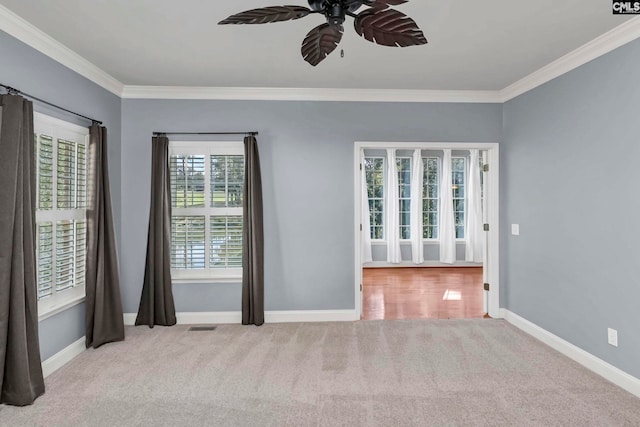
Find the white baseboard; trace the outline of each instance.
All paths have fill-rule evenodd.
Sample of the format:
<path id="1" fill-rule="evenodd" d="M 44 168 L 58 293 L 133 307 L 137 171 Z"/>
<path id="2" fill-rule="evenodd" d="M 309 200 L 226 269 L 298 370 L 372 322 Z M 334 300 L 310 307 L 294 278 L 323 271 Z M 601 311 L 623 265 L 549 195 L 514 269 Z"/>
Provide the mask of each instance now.
<path id="1" fill-rule="evenodd" d="M 82 337 L 59 352 L 49 358 L 42 363 L 43 374 L 45 378 L 53 373 L 69 362 L 84 351 L 85 351 L 85 337 Z"/>
<path id="2" fill-rule="evenodd" d="M 124 325 L 127 326 L 134 326 L 137 315 L 137 313 L 124 313 L 123 318 L 124 316 Z"/>
<path id="3" fill-rule="evenodd" d="M 307 311 L 271 311 L 265 312 L 265 321 L 268 323 L 285 323 L 308 322 L 347 322 L 360 320 L 355 310 L 309 310 Z"/>
<path id="4" fill-rule="evenodd" d="M 209 324 L 213 323 L 218 324 L 237 324 L 241 323 L 241 312 L 194 312 L 176 313 L 177 324 L 182 325 L 205 324 Z M 136 313 L 124 313 L 124 324 L 127 326 L 134 326 L 137 315 Z"/>
<path id="5" fill-rule="evenodd" d="M 271 323 L 319 322 L 330 322 L 353 321 L 360 320 L 355 310 L 310 310 L 306 311 L 269 311 L 265 312 L 265 323 Z M 188 312 L 176 313 L 177 324 L 182 325 L 205 324 L 240 324 L 242 320 L 242 316 L 240 311 L 232 312 Z M 124 313 L 124 325 L 131 326 L 135 324 L 136 313 Z"/>
<path id="6" fill-rule="evenodd" d="M 627 373 L 578 347 L 508 310 L 503 308 L 501 311 L 502 317 L 511 324 L 556 350 L 590 370 L 638 397 L 640 397 L 640 379 L 637 378 Z"/>

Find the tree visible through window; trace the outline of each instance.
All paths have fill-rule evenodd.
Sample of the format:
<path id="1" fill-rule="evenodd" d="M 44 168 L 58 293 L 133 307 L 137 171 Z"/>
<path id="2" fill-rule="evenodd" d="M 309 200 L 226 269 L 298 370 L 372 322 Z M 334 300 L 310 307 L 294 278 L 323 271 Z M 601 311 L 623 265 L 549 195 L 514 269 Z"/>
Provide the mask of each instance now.
<path id="1" fill-rule="evenodd" d="M 411 158 L 407 157 L 397 157 L 398 183 L 399 207 L 400 239 L 410 239 L 410 233 L 411 229 L 410 225 L 411 217 Z"/>
<path id="2" fill-rule="evenodd" d="M 423 233 L 423 238 L 428 239 L 438 239 L 438 219 L 439 197 L 439 159 L 436 157 L 431 157 L 427 158 L 423 158 Z"/>
<path id="3" fill-rule="evenodd" d="M 454 157 L 452 160 L 452 183 L 454 211 L 456 235 L 456 239 L 463 239 L 465 236 L 465 201 L 466 183 L 465 179 L 466 173 L 466 158 L 462 157 Z"/>
<path id="4" fill-rule="evenodd" d="M 365 160 L 365 168 L 370 216 L 371 234 L 371 238 L 379 240 L 384 238 L 384 206 L 385 201 L 384 186 L 384 158 L 376 157 L 367 157 Z"/>

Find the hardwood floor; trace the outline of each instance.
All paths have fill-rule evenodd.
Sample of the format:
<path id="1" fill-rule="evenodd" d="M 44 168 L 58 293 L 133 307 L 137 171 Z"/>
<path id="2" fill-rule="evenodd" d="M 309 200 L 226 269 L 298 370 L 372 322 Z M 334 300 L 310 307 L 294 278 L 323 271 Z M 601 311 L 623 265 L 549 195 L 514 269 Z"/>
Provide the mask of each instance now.
<path id="1" fill-rule="evenodd" d="M 482 267 L 469 267 L 423 268 L 414 267 L 410 268 L 363 268 L 363 301 L 362 320 L 390 319 L 449 318 L 482 318 L 485 314 L 483 308 L 483 286 Z"/>

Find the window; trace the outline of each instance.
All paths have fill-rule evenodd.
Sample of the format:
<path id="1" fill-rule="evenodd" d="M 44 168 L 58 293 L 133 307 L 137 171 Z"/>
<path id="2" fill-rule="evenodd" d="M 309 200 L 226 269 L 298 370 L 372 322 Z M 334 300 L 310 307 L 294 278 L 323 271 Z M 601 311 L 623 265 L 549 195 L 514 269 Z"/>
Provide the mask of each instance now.
<path id="1" fill-rule="evenodd" d="M 365 171 L 367 186 L 370 216 L 371 234 L 371 238 L 377 240 L 384 239 L 384 174 L 384 158 L 380 157 L 367 157 L 365 160 Z"/>
<path id="2" fill-rule="evenodd" d="M 423 185 L 422 202 L 423 238 L 429 240 L 439 240 L 439 208 L 441 161 L 441 157 L 423 157 Z M 384 185 L 385 157 L 365 157 L 365 168 L 371 224 L 371 238 L 377 240 L 384 240 L 384 207 L 386 202 Z M 411 173 L 412 157 L 397 157 L 400 227 L 400 238 L 404 240 L 410 239 L 411 235 L 410 221 L 411 217 Z M 456 239 L 465 239 L 465 204 L 467 157 L 452 157 L 452 192 L 455 221 Z"/>
<path id="3" fill-rule="evenodd" d="M 88 129 L 36 113 L 34 117 L 35 141 L 36 199 L 36 253 L 39 315 L 43 315 L 82 299 L 85 295 L 86 234 L 87 180 L 87 163 Z"/>
<path id="4" fill-rule="evenodd" d="M 399 208 L 399 218 L 400 228 L 399 233 L 400 239 L 410 239 L 411 199 L 411 157 L 399 157 L 397 160 L 398 182 Z"/>
<path id="5" fill-rule="evenodd" d="M 436 157 L 423 158 L 423 236 L 424 239 L 438 239 L 438 218 L 439 196 L 439 159 Z"/>
<path id="6" fill-rule="evenodd" d="M 466 158 L 462 157 L 452 157 L 452 187 L 453 193 L 454 215 L 455 219 L 456 239 L 463 239 L 465 236 L 465 196 Z"/>
<path id="7" fill-rule="evenodd" d="M 244 172 L 243 143 L 205 142 L 170 142 L 170 176 L 172 215 L 171 224 L 171 265 L 173 278 L 189 280 L 239 279 L 242 275 L 242 247 Z"/>

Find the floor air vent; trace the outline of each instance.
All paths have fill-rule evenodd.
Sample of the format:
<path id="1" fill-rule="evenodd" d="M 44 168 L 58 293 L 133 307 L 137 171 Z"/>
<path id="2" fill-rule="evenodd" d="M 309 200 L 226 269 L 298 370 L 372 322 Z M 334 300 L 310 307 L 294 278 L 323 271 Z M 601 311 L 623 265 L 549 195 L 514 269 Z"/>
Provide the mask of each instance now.
<path id="1" fill-rule="evenodd" d="M 188 331 L 201 332 L 212 331 L 216 330 L 217 326 L 191 326 Z"/>

